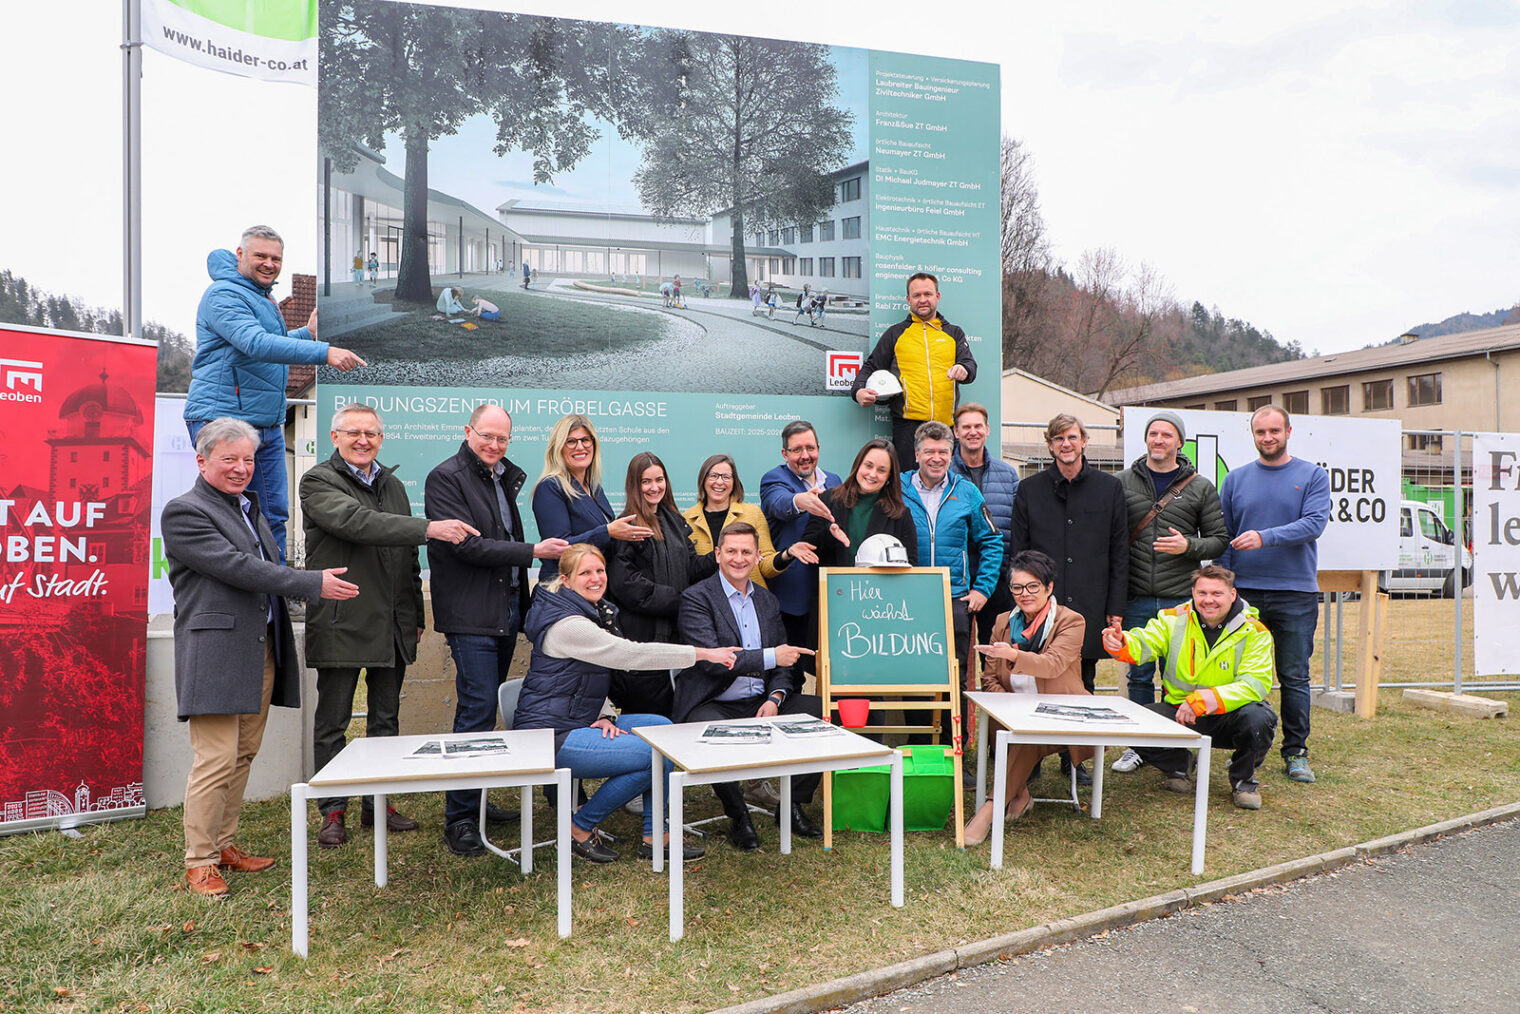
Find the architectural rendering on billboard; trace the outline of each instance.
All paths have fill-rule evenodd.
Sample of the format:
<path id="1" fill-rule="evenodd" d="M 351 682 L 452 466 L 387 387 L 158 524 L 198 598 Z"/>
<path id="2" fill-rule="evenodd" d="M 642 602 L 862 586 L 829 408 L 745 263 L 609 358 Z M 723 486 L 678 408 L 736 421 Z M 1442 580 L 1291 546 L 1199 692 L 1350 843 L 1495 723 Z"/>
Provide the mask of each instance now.
<path id="1" fill-rule="evenodd" d="M 905 280 L 920 269 L 939 275 L 944 319 L 965 329 L 980 373 L 961 393 L 999 413 L 998 68 L 990 65 L 788 41 L 420 5 L 327 3 L 321 8 L 321 334 L 366 358 L 368 368 L 318 374 L 322 415 L 354 399 L 375 405 L 387 419 L 387 456 L 420 499 L 425 471 L 458 448 L 464 418 L 475 404 L 498 401 L 514 415 L 510 457 L 536 478 L 549 428 L 566 412 L 586 413 L 598 427 L 614 502 L 627 459 L 645 449 L 663 456 L 682 506 L 694 500 L 696 467 L 709 453 L 730 452 L 751 481 L 779 462 L 779 430 L 796 417 L 816 423 L 830 470 L 843 470 L 861 441 L 890 429 L 886 405 L 863 409 L 848 398 L 854 371 L 881 331 L 906 316 Z"/>

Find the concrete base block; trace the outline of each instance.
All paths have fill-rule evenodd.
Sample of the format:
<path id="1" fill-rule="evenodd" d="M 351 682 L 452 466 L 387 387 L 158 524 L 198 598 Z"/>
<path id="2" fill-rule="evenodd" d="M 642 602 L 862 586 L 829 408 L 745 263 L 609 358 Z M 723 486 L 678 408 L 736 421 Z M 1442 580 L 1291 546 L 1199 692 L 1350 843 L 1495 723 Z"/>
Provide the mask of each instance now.
<path id="1" fill-rule="evenodd" d="M 1311 689 L 1311 706 L 1323 708 L 1334 712 L 1349 714 L 1355 713 L 1356 707 L 1356 700 L 1354 692 L 1316 689 Z"/>
<path id="2" fill-rule="evenodd" d="M 1459 694 L 1423 689 L 1407 689 L 1403 691 L 1403 700 L 1419 707 L 1465 715 L 1478 718 L 1494 718 L 1507 716 L 1509 705 L 1506 701 L 1495 700 L 1467 694 Z"/>

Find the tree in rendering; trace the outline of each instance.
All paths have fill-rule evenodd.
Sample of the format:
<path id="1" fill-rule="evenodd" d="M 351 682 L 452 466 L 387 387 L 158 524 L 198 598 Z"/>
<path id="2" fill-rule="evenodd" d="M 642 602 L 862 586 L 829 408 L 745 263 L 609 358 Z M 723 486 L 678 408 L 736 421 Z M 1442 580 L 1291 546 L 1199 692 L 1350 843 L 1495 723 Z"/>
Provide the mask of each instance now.
<path id="1" fill-rule="evenodd" d="M 842 167 L 851 147 L 852 114 L 834 105 L 838 77 L 827 46 L 729 35 L 664 31 L 651 36 L 643 82 L 647 118 L 637 131 L 646 141 L 642 163 L 634 179 L 642 201 L 657 217 L 707 216 L 727 210 L 731 216 L 732 298 L 749 298 L 745 257 L 745 230 L 769 224 L 811 223 L 835 203 L 830 172 Z"/>

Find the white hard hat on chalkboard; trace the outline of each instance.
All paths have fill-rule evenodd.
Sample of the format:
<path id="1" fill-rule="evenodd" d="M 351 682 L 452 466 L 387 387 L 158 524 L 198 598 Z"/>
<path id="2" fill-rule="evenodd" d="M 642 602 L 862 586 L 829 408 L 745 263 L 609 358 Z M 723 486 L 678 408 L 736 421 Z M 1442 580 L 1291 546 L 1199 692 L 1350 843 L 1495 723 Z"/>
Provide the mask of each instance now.
<path id="1" fill-rule="evenodd" d="M 909 560 L 904 545 L 895 537 L 882 532 L 869 537 L 862 542 L 855 561 L 857 567 L 908 567 L 912 565 Z"/>

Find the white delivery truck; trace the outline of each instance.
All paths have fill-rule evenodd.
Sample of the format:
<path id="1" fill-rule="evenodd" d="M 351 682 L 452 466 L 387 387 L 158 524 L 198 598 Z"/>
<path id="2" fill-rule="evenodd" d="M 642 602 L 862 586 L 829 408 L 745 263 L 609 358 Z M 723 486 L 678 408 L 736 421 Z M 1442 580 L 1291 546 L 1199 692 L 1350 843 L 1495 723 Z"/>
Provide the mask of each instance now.
<path id="1" fill-rule="evenodd" d="M 1398 569 L 1384 572 L 1380 583 L 1384 590 L 1391 592 L 1422 592 L 1452 597 L 1470 582 L 1471 554 L 1442 519 L 1441 507 L 1417 501 L 1403 500 L 1400 505 L 1400 532 Z M 1461 560 L 1459 573 L 1457 561 Z"/>

